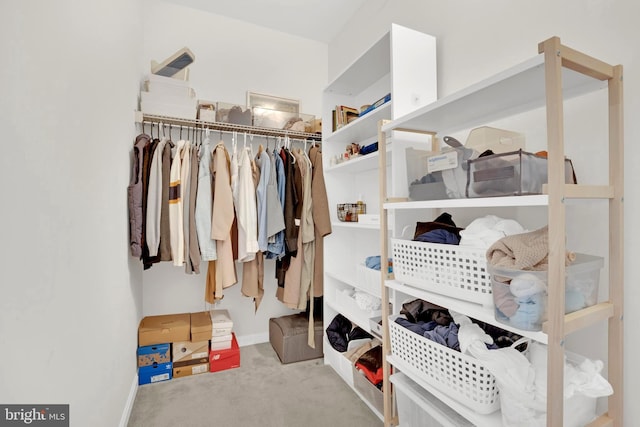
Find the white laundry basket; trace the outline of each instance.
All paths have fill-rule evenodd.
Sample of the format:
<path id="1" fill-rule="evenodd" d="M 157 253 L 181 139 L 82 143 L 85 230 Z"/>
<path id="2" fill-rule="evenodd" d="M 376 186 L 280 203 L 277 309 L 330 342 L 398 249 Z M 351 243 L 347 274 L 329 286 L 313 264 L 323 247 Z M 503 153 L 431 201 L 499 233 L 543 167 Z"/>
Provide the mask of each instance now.
<path id="1" fill-rule="evenodd" d="M 491 279 L 487 269 L 485 249 L 453 245 L 422 242 L 403 239 L 390 239 L 391 243 L 393 262 L 393 270 L 396 280 L 421 289 L 492 307 L 493 301 Z"/>
<path id="2" fill-rule="evenodd" d="M 432 384 L 444 393 L 480 414 L 489 414 L 499 409 L 500 403 L 497 386 L 493 375 L 475 358 L 430 340 L 410 330 L 395 322 L 396 315 L 389 317 L 389 325 L 392 355 L 409 365 L 419 373 L 422 380 Z"/>

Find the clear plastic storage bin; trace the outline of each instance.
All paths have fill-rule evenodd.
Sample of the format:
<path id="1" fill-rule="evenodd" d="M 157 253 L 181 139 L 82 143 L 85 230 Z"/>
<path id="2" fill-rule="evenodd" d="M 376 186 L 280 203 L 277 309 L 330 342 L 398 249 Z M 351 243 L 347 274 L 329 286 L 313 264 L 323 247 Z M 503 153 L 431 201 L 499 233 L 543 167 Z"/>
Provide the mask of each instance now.
<path id="1" fill-rule="evenodd" d="M 428 158 L 435 154 L 432 152 L 407 148 L 406 150 L 407 180 L 409 188 L 409 199 L 414 201 L 425 200 L 439 200 L 448 198 L 445 185 L 440 171 L 429 173 L 427 171 L 427 166 Z"/>
<path id="2" fill-rule="evenodd" d="M 468 161 L 468 169 L 466 194 L 467 198 L 484 197 L 542 194 L 542 185 L 548 182 L 547 165 L 547 158 L 519 150 L 512 152 L 497 154 L 481 157 Z M 569 159 L 565 159 L 565 183 L 571 184 L 576 183 L 572 164 Z"/>
<path id="3" fill-rule="evenodd" d="M 542 330 L 542 323 L 547 319 L 547 287 L 555 284 L 548 284 L 548 271 L 523 271 L 487 265 L 491 278 L 496 321 L 524 330 L 537 331 Z M 576 260 L 566 268 L 565 295 L 565 313 L 569 313 L 595 304 L 597 302 L 600 270 L 603 266 L 603 258 L 584 254 L 576 254 Z"/>

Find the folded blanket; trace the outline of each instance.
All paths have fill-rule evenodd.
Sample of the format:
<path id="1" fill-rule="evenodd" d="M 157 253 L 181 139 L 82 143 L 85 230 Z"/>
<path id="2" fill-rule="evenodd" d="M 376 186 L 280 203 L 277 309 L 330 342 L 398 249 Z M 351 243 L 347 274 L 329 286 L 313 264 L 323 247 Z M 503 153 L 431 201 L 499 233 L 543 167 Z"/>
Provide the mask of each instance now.
<path id="1" fill-rule="evenodd" d="M 522 270 L 532 270 L 543 271 L 548 270 L 548 256 L 549 252 L 548 227 L 545 227 L 526 233 L 507 236 L 494 243 L 486 252 L 487 262 L 492 265 L 500 267 Z M 571 252 L 567 252 L 564 264 L 569 265 L 575 258 L 575 253 Z"/>

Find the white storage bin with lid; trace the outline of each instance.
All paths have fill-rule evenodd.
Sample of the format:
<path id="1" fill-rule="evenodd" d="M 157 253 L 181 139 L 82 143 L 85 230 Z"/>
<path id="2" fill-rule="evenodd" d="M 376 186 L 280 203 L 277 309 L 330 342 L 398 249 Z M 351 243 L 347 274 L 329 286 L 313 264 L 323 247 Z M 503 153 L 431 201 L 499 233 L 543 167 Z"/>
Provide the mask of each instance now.
<path id="1" fill-rule="evenodd" d="M 232 333 L 233 322 L 230 317 L 228 310 L 224 309 L 218 310 L 211 310 L 210 313 L 212 324 L 212 337 L 228 336 Z"/>
<path id="2" fill-rule="evenodd" d="M 400 239 L 390 239 L 395 279 L 404 283 L 421 289 L 488 306 L 493 306 L 491 279 L 487 267 L 485 249 L 454 245 L 431 243 Z"/>
<path id="3" fill-rule="evenodd" d="M 491 278 L 495 311 L 495 318 L 500 322 L 524 330 L 537 331 L 542 329 L 542 324 L 546 319 L 547 297 L 547 287 L 555 284 L 548 284 L 548 271 L 528 271 L 504 268 L 488 265 Z M 595 304 L 597 302 L 600 273 L 604 263 L 603 258 L 585 254 L 577 254 L 572 264 L 566 266 L 565 295 L 565 313 L 569 313 Z"/>
<path id="4" fill-rule="evenodd" d="M 397 404 L 399 425 L 403 427 L 447 427 L 451 426 L 464 427 L 472 427 L 473 424 L 414 382 L 401 372 L 397 372 L 389 377 L 394 386 Z"/>

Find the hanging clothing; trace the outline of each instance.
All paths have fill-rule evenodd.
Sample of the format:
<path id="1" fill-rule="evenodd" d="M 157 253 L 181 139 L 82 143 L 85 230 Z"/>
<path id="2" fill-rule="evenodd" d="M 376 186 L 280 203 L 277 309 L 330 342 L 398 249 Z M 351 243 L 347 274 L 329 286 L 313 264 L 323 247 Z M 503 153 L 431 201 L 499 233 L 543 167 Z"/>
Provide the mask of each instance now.
<path id="1" fill-rule="evenodd" d="M 195 215 L 196 207 L 198 178 L 199 172 L 199 146 L 193 146 L 191 152 L 191 163 L 190 180 L 190 192 L 188 213 L 189 231 L 189 241 L 188 256 L 185 261 L 186 261 L 185 269 L 188 274 L 192 273 L 199 274 L 201 258 L 196 226 L 196 219 Z"/>
<path id="2" fill-rule="evenodd" d="M 279 197 L 277 186 L 277 173 L 276 169 L 275 158 L 266 151 L 266 161 L 265 163 L 269 165 L 269 171 L 266 194 L 266 212 L 267 222 L 266 226 L 267 244 L 265 251 L 268 250 L 268 242 L 271 241 L 275 242 L 275 235 L 285 229 L 283 210 Z"/>
<path id="3" fill-rule="evenodd" d="M 183 257 L 185 265 L 185 272 L 188 272 L 190 240 L 190 231 L 189 210 L 191 194 L 191 185 L 190 181 L 191 175 L 191 151 L 192 145 L 190 141 L 186 141 L 185 144 L 181 168 L 181 197 L 183 213 L 183 229 L 184 243 L 183 248 L 184 252 Z"/>
<path id="4" fill-rule="evenodd" d="M 154 257 L 158 256 L 160 237 L 160 216 L 162 199 L 161 195 L 162 185 L 162 154 L 167 140 L 163 138 L 157 145 L 153 153 L 150 165 L 147 196 L 146 225 L 145 224 L 146 236 L 146 240 L 150 257 Z"/>
<path id="5" fill-rule="evenodd" d="M 230 178 L 230 159 L 224 144 L 219 143 L 215 148 L 213 154 L 212 171 L 214 192 L 213 197 L 211 236 L 216 242 L 218 259 L 216 263 L 215 279 L 216 299 L 222 298 L 221 289 L 231 286 L 237 282 L 234 261 L 231 237 L 231 229 L 235 218 Z"/>
<path id="6" fill-rule="evenodd" d="M 158 261 L 171 261 L 171 236 L 170 232 L 169 201 L 170 175 L 172 156 L 172 151 L 175 147 L 175 144 L 168 139 L 163 148 L 162 157 L 162 181 L 161 200 L 160 223 L 160 237 Z"/>
<path id="7" fill-rule="evenodd" d="M 302 240 L 302 248 L 304 252 L 300 281 L 300 292 L 298 308 L 302 310 L 306 308 L 310 295 L 310 291 L 312 291 L 315 253 L 315 235 L 313 221 L 313 203 L 311 190 L 312 168 L 311 163 L 305 152 L 298 150 L 294 155 L 300 164 L 300 168 L 303 179 L 303 189 L 302 193 L 303 197 L 302 209 L 299 234 L 299 241 Z"/>
<path id="8" fill-rule="evenodd" d="M 186 140 L 180 140 L 177 145 L 177 150 L 171 168 L 170 177 L 169 200 L 170 228 L 171 253 L 174 266 L 181 266 L 184 262 L 184 239 L 183 216 L 181 176 L 181 167 L 184 154 Z"/>
<path id="9" fill-rule="evenodd" d="M 259 251 L 258 242 L 257 206 L 256 201 L 256 187 L 253 176 L 255 167 L 252 163 L 249 153 L 249 148 L 246 147 L 241 150 L 238 169 L 237 198 L 235 202 L 238 230 L 238 261 L 243 262 L 247 262 L 255 259 L 255 254 Z"/>
<path id="10" fill-rule="evenodd" d="M 145 134 L 140 134 L 135 139 L 133 151 L 133 163 L 130 183 L 127 190 L 128 194 L 129 221 L 130 225 L 130 250 L 132 256 L 139 257 L 142 255 L 142 229 L 144 220 L 142 210 L 143 191 L 142 182 L 143 160 L 143 151 L 145 146 L 150 142 L 151 138 Z"/>
<path id="11" fill-rule="evenodd" d="M 211 171 L 210 172 L 211 154 L 209 143 L 209 139 L 205 139 L 204 143 L 199 154 L 198 185 L 197 189 L 195 219 L 196 221 L 196 228 L 201 257 L 202 261 L 211 261 L 217 259 L 216 243 L 211 237 L 212 198 Z"/>
<path id="12" fill-rule="evenodd" d="M 283 229 L 274 236 L 273 241 L 268 241 L 268 250 L 266 254 L 266 259 L 281 258 L 285 253 L 284 238 L 285 234 L 284 229 L 284 211 L 286 178 L 283 160 L 275 150 L 270 156 L 271 160 L 272 168 L 275 172 L 277 195 L 280 209 L 280 213 L 283 221 Z"/>
<path id="13" fill-rule="evenodd" d="M 254 300 L 255 311 L 257 311 L 262 300 L 264 293 L 263 282 L 264 274 L 263 253 L 258 250 L 253 258 L 249 261 L 243 263 L 242 294 L 248 297 L 252 297 Z M 252 163 L 252 180 L 254 191 L 257 187 L 260 179 L 260 172 L 257 166 Z M 254 211 L 254 217 L 256 212 Z"/>
<path id="14" fill-rule="evenodd" d="M 258 246 L 261 251 L 265 252 L 267 249 L 268 232 L 267 225 L 267 189 L 270 172 L 270 161 L 267 154 L 264 150 L 260 149 L 255 161 L 260 171 L 260 177 L 258 185 L 256 189 L 258 228 Z"/>
<path id="15" fill-rule="evenodd" d="M 323 238 L 332 232 L 328 201 L 325 182 L 323 173 L 322 152 L 319 146 L 313 145 L 309 151 L 309 157 L 312 167 L 312 179 L 311 188 L 313 204 L 313 219 L 315 235 L 315 254 L 313 283 L 314 287 L 314 297 L 318 297 L 323 296 L 323 277 L 324 273 L 323 252 Z"/>
<path id="16" fill-rule="evenodd" d="M 159 139 L 155 139 L 143 149 L 143 206 L 142 249 L 142 254 L 141 258 L 144 270 L 149 269 L 152 265 L 153 259 L 149 254 L 149 249 L 146 238 L 146 225 L 147 207 L 150 175 L 152 159 L 155 152 L 156 148 L 159 143 Z"/>
<path id="17" fill-rule="evenodd" d="M 298 197 L 298 202 L 293 213 L 293 220 L 296 238 L 295 239 L 296 245 L 295 252 L 290 252 L 289 265 L 284 275 L 284 293 L 281 301 L 287 306 L 294 309 L 298 308 L 300 297 L 300 289 L 303 261 L 302 240 L 300 234 L 300 224 L 302 223 L 303 201 L 303 174 L 302 170 L 306 168 L 289 150 L 286 154 L 291 156 L 292 162 L 290 166 L 293 171 L 293 189 Z M 294 239 L 286 239 L 288 241 Z"/>

